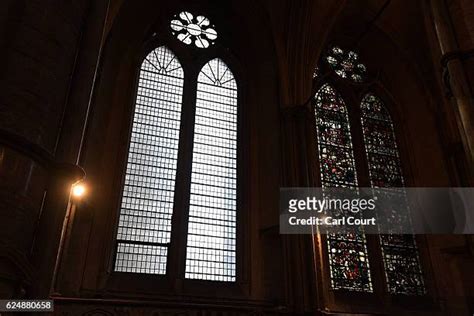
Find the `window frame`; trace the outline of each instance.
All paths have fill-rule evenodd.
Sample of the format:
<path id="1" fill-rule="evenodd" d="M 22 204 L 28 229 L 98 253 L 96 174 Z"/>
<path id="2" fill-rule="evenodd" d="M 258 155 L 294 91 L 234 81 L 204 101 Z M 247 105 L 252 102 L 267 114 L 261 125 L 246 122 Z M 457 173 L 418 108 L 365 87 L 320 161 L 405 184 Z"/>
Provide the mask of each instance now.
<path id="1" fill-rule="evenodd" d="M 245 75 L 238 60 L 229 50 L 217 43 L 207 48 L 203 49 L 182 43 L 165 28 L 163 30 L 150 33 L 149 39 L 143 43 L 141 50 L 134 57 L 134 70 L 131 74 L 129 100 L 121 123 L 122 129 L 120 135 L 121 141 L 118 158 L 120 167 L 116 173 L 113 182 L 114 199 L 110 206 L 114 211 L 108 240 L 113 247 L 107 250 L 106 274 L 104 287 L 113 292 L 131 294 L 141 292 L 151 295 L 177 294 L 206 296 L 211 298 L 216 291 L 225 297 L 242 299 L 249 295 L 249 254 L 250 250 L 248 237 L 250 229 L 248 209 L 249 189 L 249 167 L 250 161 L 248 152 L 250 131 L 247 122 L 245 104 Z M 173 52 L 179 61 L 184 72 L 184 76 L 177 164 L 171 235 L 167 263 L 167 273 L 162 275 L 120 272 L 114 271 L 117 242 L 116 237 L 130 141 L 140 71 L 143 60 L 149 53 L 160 46 L 165 46 Z M 186 247 L 192 165 L 192 151 L 197 88 L 197 79 L 202 67 L 215 58 L 220 58 L 231 70 L 237 85 L 237 182 L 236 247 L 236 282 L 185 279 Z"/>

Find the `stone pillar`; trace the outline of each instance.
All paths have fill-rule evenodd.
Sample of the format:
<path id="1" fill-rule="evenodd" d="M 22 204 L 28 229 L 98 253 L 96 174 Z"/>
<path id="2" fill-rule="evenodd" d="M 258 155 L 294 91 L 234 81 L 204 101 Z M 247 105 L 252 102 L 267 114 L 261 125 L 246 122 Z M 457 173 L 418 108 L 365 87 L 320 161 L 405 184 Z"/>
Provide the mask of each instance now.
<path id="1" fill-rule="evenodd" d="M 452 1 L 446 2 L 454 29 L 456 33 L 456 39 L 458 43 L 460 49 L 464 50 L 473 48 L 474 40 L 474 2 L 469 0 L 450 0 Z"/>
<path id="2" fill-rule="evenodd" d="M 314 165 L 316 153 L 314 138 L 314 119 L 311 114 L 309 100 L 312 95 L 312 76 L 327 35 L 336 18 L 346 3 L 345 0 L 325 1 L 303 0 L 305 1 L 287 1 L 287 14 L 283 17 L 270 16 L 270 20 L 274 23 L 273 27 L 280 74 L 282 107 L 281 108 L 281 126 L 282 176 L 281 187 L 306 187 L 315 185 L 314 174 Z M 315 313 L 324 306 L 318 291 L 319 287 L 315 268 L 312 241 L 312 235 L 283 235 L 282 240 L 282 246 L 284 257 L 286 300 L 288 310 L 291 315 L 302 315 Z M 284 25 L 285 29 L 280 28 Z"/>
<path id="3" fill-rule="evenodd" d="M 455 56 L 453 58 L 449 58 L 446 65 L 448 85 L 452 95 L 452 102 L 455 107 L 455 112 L 457 116 L 458 129 L 461 136 L 469 165 L 467 171 L 470 176 L 466 178 L 473 179 L 474 149 L 474 101 L 471 88 L 465 70 L 463 63 L 460 59 Z M 444 0 L 432 0 L 431 4 L 433 16 L 433 20 L 439 43 L 442 54 L 446 56 L 460 49 L 456 40 L 456 36 L 448 9 Z"/>
<path id="4" fill-rule="evenodd" d="M 282 128 L 281 136 L 282 140 L 283 186 L 292 187 L 305 187 L 314 185 L 311 163 L 317 161 L 311 158 L 317 153 L 312 146 L 311 128 L 314 127 L 309 104 L 290 107 L 282 110 L 281 124 Z M 316 291 L 317 283 L 315 278 L 314 259 L 311 235 L 284 235 L 283 240 L 283 248 L 285 260 L 286 288 L 287 303 L 290 313 L 301 315 L 313 312 L 319 308 L 318 295 Z"/>
<path id="5" fill-rule="evenodd" d="M 9 0 L 0 2 L 0 42 L 2 46 L 0 54 L 0 63 L 2 71 L 0 75 L 0 298 L 10 298 L 28 296 L 29 287 L 37 277 L 36 267 L 31 260 L 31 253 L 35 240 L 35 235 L 43 209 L 43 201 L 50 182 L 55 180 L 61 168 L 55 162 L 55 149 L 69 89 L 70 77 L 74 70 L 77 49 L 80 41 L 84 18 L 88 10 L 89 0 L 66 1 L 52 0 Z"/>

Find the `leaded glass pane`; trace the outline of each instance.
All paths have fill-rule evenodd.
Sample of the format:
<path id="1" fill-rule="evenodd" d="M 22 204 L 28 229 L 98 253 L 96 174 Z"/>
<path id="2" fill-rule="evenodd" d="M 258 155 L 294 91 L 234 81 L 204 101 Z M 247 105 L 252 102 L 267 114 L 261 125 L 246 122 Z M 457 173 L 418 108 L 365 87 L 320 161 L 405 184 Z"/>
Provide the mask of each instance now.
<path id="1" fill-rule="evenodd" d="M 365 240 L 359 241 L 355 241 L 347 240 L 350 238 L 328 238 L 329 255 L 331 268 L 330 271 L 331 283 L 334 289 L 343 289 L 372 292 L 371 287 L 367 285 L 371 284 L 367 252 Z"/>
<path id="2" fill-rule="evenodd" d="M 392 121 L 382 101 L 373 94 L 367 94 L 361 102 L 362 124 L 366 153 L 367 153 L 371 185 L 378 188 L 389 187 L 403 187 L 404 185 Z M 424 294 L 425 290 L 415 238 L 411 235 L 381 235 L 380 240 L 382 247 L 383 258 L 388 289 L 392 294 L 420 295 Z"/>
<path id="3" fill-rule="evenodd" d="M 348 115 L 346 107 L 342 98 L 333 87 L 327 84 L 320 88 L 315 97 L 315 112 L 322 186 L 327 187 L 358 187 Z M 349 234 L 343 235 L 327 234 L 331 285 L 333 289 L 344 289 L 356 291 L 373 292 L 372 288 L 365 234 Z"/>
<path id="4" fill-rule="evenodd" d="M 396 156 L 396 151 L 395 140 L 392 133 L 391 129 L 391 125 L 379 120 L 372 119 L 370 120 L 366 120 L 364 127 L 365 140 L 365 144 L 368 150 L 377 154 L 383 155 L 387 155 Z"/>
<path id="5" fill-rule="evenodd" d="M 383 155 L 378 153 L 370 152 L 372 153 L 367 153 L 368 157 L 369 171 L 371 179 L 372 185 L 375 187 L 399 187 L 403 186 L 403 181 L 402 176 L 400 172 L 400 167 L 398 163 L 398 159 L 388 155 Z"/>
<path id="6" fill-rule="evenodd" d="M 125 177 L 121 203 L 117 236 L 117 250 L 114 271 L 153 274 L 166 274 L 166 269 L 168 248 L 170 240 L 176 170 L 179 138 L 182 94 L 184 73 L 175 55 L 165 47 L 159 47 L 148 54 L 141 66 L 136 97 Z"/>
<path id="7" fill-rule="evenodd" d="M 237 86 L 233 74 L 226 64 L 221 59 L 213 59 L 203 67 L 198 77 L 197 95 L 192 166 L 191 189 L 185 277 L 191 279 L 197 279 L 217 281 L 236 281 L 236 218 L 237 196 Z"/>

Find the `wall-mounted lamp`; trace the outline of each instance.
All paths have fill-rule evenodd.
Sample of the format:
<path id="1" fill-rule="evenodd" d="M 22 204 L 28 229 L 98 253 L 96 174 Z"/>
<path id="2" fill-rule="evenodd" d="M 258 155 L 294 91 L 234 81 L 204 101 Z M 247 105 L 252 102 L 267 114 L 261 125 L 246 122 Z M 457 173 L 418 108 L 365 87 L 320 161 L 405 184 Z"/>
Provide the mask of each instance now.
<path id="1" fill-rule="evenodd" d="M 72 185 L 71 191 L 72 197 L 77 198 L 81 198 L 87 193 L 87 189 L 83 181 L 81 181 Z"/>
<path id="2" fill-rule="evenodd" d="M 74 219 L 74 215 L 76 211 L 77 203 L 86 195 L 88 190 L 84 180 L 85 178 L 85 173 L 83 169 L 79 166 L 75 166 L 71 170 L 75 170 L 78 176 L 74 179 L 77 181 L 73 183 L 70 188 L 68 202 L 66 209 L 61 232 L 56 260 L 51 283 L 50 291 L 50 295 L 54 296 L 58 294 L 56 290 L 56 286 L 57 276 L 60 266 L 63 252 L 68 246 L 68 242 L 67 231 L 71 229 Z M 64 165 L 69 167 L 70 169 L 69 165 Z"/>

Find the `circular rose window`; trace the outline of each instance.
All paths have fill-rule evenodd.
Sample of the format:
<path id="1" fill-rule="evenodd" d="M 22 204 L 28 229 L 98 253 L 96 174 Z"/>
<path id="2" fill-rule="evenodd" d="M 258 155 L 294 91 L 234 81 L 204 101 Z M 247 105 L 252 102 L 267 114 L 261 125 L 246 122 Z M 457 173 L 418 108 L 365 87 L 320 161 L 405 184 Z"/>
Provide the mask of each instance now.
<path id="1" fill-rule="evenodd" d="M 182 42 L 188 45 L 193 44 L 199 48 L 206 48 L 214 44 L 217 37 L 217 33 L 214 28 L 214 25 L 210 25 L 209 19 L 201 15 L 195 17 L 189 12 L 184 11 L 177 15 L 176 15 L 170 23 L 173 35 L 174 35 Z"/>

